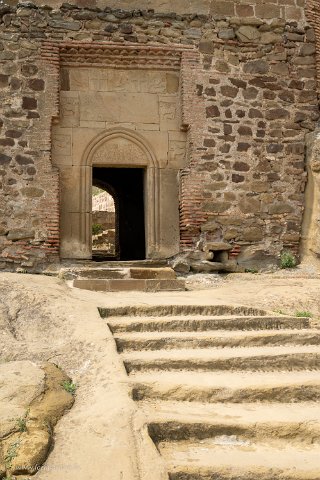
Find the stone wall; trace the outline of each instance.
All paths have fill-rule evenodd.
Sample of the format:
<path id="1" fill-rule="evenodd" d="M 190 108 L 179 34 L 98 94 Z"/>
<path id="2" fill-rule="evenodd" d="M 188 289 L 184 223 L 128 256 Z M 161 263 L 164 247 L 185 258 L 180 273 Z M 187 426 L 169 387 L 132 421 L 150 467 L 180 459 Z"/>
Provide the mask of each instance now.
<path id="1" fill-rule="evenodd" d="M 115 206 L 113 198 L 109 193 L 105 192 L 99 194 L 92 197 L 92 210 L 95 211 L 103 211 L 114 212 L 115 210 Z"/>
<path id="2" fill-rule="evenodd" d="M 60 74 L 58 53 L 50 59 L 50 52 L 59 52 L 59 42 L 110 42 L 145 45 L 149 44 L 194 46 L 200 53 L 200 64 L 182 64 L 183 78 L 192 78 L 184 90 L 185 97 L 192 98 L 194 108 L 182 122 L 186 125 L 197 125 L 189 136 L 189 164 L 181 173 L 181 227 L 182 247 L 194 249 L 199 240 L 226 241 L 241 246 L 243 259 L 276 258 L 285 247 L 298 251 L 301 233 L 306 177 L 305 154 L 305 135 L 313 131 L 319 116 L 316 77 L 315 33 L 311 25 L 305 19 L 304 2 L 300 0 L 282 0 L 271 2 L 230 1 L 176 2 L 175 7 L 178 13 L 163 13 L 167 4 L 157 13 L 149 1 L 143 10 L 143 2 L 122 2 L 124 7 L 134 6 L 134 10 L 113 9 L 112 2 L 90 2 L 90 9 L 84 0 L 77 0 L 78 7 L 66 3 L 61 7 L 37 7 L 35 3 L 0 5 L 0 85 L 2 112 L 0 121 L 1 213 L 0 236 L 1 263 L 3 268 L 13 268 L 19 265 L 28 268 L 59 257 L 59 175 L 51 160 L 51 121 L 58 122 L 59 102 L 56 80 Z M 41 56 L 43 42 L 49 40 L 52 46 Z M 196 3 L 198 14 L 190 13 Z"/>

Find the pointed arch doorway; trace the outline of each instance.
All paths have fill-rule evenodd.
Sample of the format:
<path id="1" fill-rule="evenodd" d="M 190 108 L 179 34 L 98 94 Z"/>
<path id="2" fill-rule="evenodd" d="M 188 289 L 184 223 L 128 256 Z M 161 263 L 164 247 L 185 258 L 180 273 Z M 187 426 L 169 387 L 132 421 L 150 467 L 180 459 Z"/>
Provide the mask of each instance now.
<path id="1" fill-rule="evenodd" d="M 142 176 L 144 231 L 144 258 L 167 258 L 179 252 L 179 190 L 177 178 L 173 171 L 169 180 L 167 174 L 163 175 L 151 146 L 139 133 L 123 128 L 119 129 L 115 128 L 101 133 L 91 140 L 84 151 L 78 168 L 79 188 L 73 192 L 77 197 L 78 211 L 76 216 L 61 202 L 61 258 L 92 259 L 92 195 L 93 171 L 100 169 L 127 170 L 127 181 L 130 181 L 130 169 L 135 172 L 139 170 Z M 130 254 L 124 259 L 129 260 Z M 166 213 L 165 217 L 160 212 Z M 168 209 L 170 205 L 170 214 Z"/>

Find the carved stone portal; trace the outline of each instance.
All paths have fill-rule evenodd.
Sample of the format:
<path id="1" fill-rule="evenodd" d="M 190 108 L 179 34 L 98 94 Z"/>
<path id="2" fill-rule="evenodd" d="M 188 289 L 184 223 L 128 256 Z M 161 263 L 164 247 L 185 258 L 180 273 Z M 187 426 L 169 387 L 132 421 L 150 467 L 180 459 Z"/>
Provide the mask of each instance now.
<path id="1" fill-rule="evenodd" d="M 168 54 L 169 68 L 151 69 L 155 60 L 151 55 L 148 70 L 143 63 L 135 68 L 136 57 L 129 48 L 130 68 L 125 67 L 124 57 L 120 57 L 122 68 L 109 66 L 109 61 L 118 59 L 108 46 L 104 66 L 85 64 L 80 67 L 73 64 L 75 57 L 67 48 L 61 54 L 62 76 L 60 98 L 60 118 L 52 128 L 52 161 L 60 170 L 60 219 L 61 241 L 60 254 L 62 258 L 90 259 L 92 255 L 91 241 L 92 191 L 92 167 L 119 168 L 139 168 L 144 170 L 144 201 L 146 258 L 167 258 L 179 252 L 180 237 L 179 218 L 179 171 L 186 166 L 186 132 L 181 130 L 180 74 L 179 70 L 181 54 Z M 87 61 L 93 60 L 91 51 Z"/>
<path id="2" fill-rule="evenodd" d="M 135 132 L 125 129 L 111 129 L 96 136 L 88 145 L 84 151 L 79 165 L 71 167 L 71 171 L 63 167 L 60 168 L 62 189 L 70 191 L 66 195 L 62 195 L 61 216 L 62 227 L 61 258 L 80 258 L 87 259 L 92 257 L 91 234 L 92 222 L 91 218 L 92 206 L 92 167 L 141 167 L 145 169 L 144 186 L 144 193 L 147 258 L 166 258 L 175 254 L 179 251 L 178 176 L 178 171 L 174 169 L 161 169 L 149 143 Z M 59 152 L 61 148 L 59 140 L 54 150 Z M 69 181 L 64 179 L 67 174 Z"/>

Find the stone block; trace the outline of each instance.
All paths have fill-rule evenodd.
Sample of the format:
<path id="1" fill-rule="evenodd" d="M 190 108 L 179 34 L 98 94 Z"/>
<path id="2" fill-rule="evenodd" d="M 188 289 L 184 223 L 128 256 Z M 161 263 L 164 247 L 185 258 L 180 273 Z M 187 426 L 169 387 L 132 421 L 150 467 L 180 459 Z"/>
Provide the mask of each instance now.
<path id="1" fill-rule="evenodd" d="M 53 127 L 52 132 L 52 158 L 53 162 L 57 164 L 56 160 L 59 156 L 62 160 L 65 157 L 71 159 L 72 149 L 72 129 L 70 128 L 60 129 L 62 128 Z"/>
<path id="2" fill-rule="evenodd" d="M 59 166 L 60 178 L 60 188 L 61 190 L 60 199 L 62 210 L 69 213 L 90 212 L 91 208 L 89 197 L 88 195 L 84 195 L 81 189 L 82 185 L 85 184 L 89 185 L 91 178 L 91 168 L 83 166 Z"/>
<path id="3" fill-rule="evenodd" d="M 258 4 L 255 6 L 255 10 L 256 16 L 264 19 L 268 19 L 281 18 L 281 10 L 280 6 L 274 3 L 267 2 L 267 3 Z"/>
<path id="4" fill-rule="evenodd" d="M 171 257 L 179 252 L 180 237 L 179 224 L 179 192 L 178 175 L 179 171 L 174 169 L 160 169 L 160 202 L 162 214 L 160 216 L 160 233 L 161 257 L 166 258 Z"/>
<path id="5" fill-rule="evenodd" d="M 93 69 L 88 69 L 89 81 L 89 89 L 93 91 L 110 92 L 137 93 L 160 93 L 165 94 L 167 91 L 168 82 L 167 81 L 167 75 L 171 75 L 164 72 L 137 70 L 117 70 L 107 69 L 103 70 Z M 173 73 L 172 76 L 176 76 Z"/>
<path id="6" fill-rule="evenodd" d="M 69 73 L 69 85 L 70 91 L 85 91 L 89 89 L 89 70 L 85 68 L 70 68 Z"/>
<path id="7" fill-rule="evenodd" d="M 131 94 L 125 93 L 119 96 L 115 93 L 101 92 L 84 92 L 80 94 L 80 119 L 86 121 L 125 122 L 154 123 L 159 123 L 159 114 L 158 97 L 154 94 L 140 94 L 142 93 Z"/>
<path id="8" fill-rule="evenodd" d="M 254 15 L 254 10 L 252 5 L 246 4 L 238 4 L 240 5 L 236 5 L 236 15 L 240 17 L 253 17 Z"/>
<path id="9" fill-rule="evenodd" d="M 73 138 L 72 147 L 72 165 L 80 165 L 81 163 L 83 154 L 85 149 L 93 138 L 95 137 L 105 129 L 103 128 L 72 128 L 72 140 Z"/>
<path id="10" fill-rule="evenodd" d="M 136 267 L 138 268 L 130 268 L 130 277 L 134 279 L 149 279 L 170 280 L 175 279 L 176 277 L 174 270 L 170 268 L 140 268 Z"/>
<path id="11" fill-rule="evenodd" d="M 60 91 L 60 118 L 59 127 L 74 127 L 79 126 L 80 119 L 79 102 L 79 96 L 78 92 Z"/>
<path id="12" fill-rule="evenodd" d="M 160 168 L 164 168 L 168 162 L 168 153 L 169 149 L 168 134 L 167 132 L 153 131 L 144 131 L 140 133 L 146 140 L 150 144 L 151 148 L 155 155 L 159 164 Z"/>
<path id="13" fill-rule="evenodd" d="M 81 213 L 67 212 L 62 208 L 60 219 L 60 228 L 63 233 L 61 239 L 60 254 L 61 258 L 68 258 L 91 259 L 91 242 L 87 242 L 86 233 L 88 230 L 87 226 L 91 224 L 91 214 L 87 212 Z"/>
<path id="14" fill-rule="evenodd" d="M 33 239 L 35 235 L 35 231 L 25 228 L 15 228 L 17 229 L 12 229 L 8 231 L 7 239 L 13 241 L 29 239 Z"/>
<path id="15" fill-rule="evenodd" d="M 234 1 L 222 0 L 216 0 L 211 3 L 210 12 L 213 16 L 234 16 L 235 14 L 235 3 Z"/>
<path id="16" fill-rule="evenodd" d="M 261 34 L 257 28 L 249 25 L 243 25 L 236 31 L 236 35 L 239 40 L 246 43 L 251 42 L 256 42 L 260 40 Z"/>
<path id="17" fill-rule="evenodd" d="M 233 246 L 229 244 L 224 242 L 206 242 L 204 247 L 204 251 L 227 251 L 232 250 Z"/>
<path id="18" fill-rule="evenodd" d="M 160 130 L 163 131 L 174 130 L 179 131 L 181 125 L 180 110 L 178 106 L 178 100 L 176 96 L 172 95 L 168 95 L 164 96 L 160 95 L 159 98 L 159 104 L 160 126 Z"/>
<path id="19" fill-rule="evenodd" d="M 186 153 L 186 133 L 182 132 L 177 132 L 173 131 L 169 133 L 169 145 L 168 166 L 169 168 L 178 169 L 183 168 L 186 164 L 187 160 Z"/>

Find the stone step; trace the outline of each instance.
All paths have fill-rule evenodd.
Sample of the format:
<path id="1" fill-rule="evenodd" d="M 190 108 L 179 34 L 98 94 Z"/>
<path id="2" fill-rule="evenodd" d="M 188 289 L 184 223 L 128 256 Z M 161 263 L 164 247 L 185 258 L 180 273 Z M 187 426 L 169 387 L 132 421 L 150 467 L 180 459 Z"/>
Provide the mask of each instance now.
<path id="1" fill-rule="evenodd" d="M 149 434 L 155 443 L 166 441 L 201 440 L 224 435 L 234 435 L 243 440 L 265 441 L 270 442 L 274 440 L 284 439 L 288 441 L 311 445 L 320 442 L 320 406 L 318 402 L 295 404 L 288 403 L 278 404 L 248 404 L 244 403 L 239 405 L 231 404 L 203 404 L 196 402 L 174 402 L 164 401 L 152 402 L 148 401 L 138 403 L 148 425 Z"/>
<path id="2" fill-rule="evenodd" d="M 134 332 L 116 333 L 114 337 L 119 352 L 127 351 L 171 349 L 222 347 L 241 347 L 245 346 L 284 345 L 320 345 L 320 330 L 310 329 L 306 329 L 301 331 L 284 329 L 282 330 L 239 331 L 229 331 L 225 330 L 188 332 Z"/>
<path id="3" fill-rule="evenodd" d="M 305 447 L 282 442 L 277 445 L 253 444 L 251 442 L 238 440 L 236 436 L 227 436 L 223 435 L 212 441 L 192 442 L 160 443 L 158 447 L 161 454 L 167 465 L 170 480 L 307 480 L 319 480 L 319 445 Z"/>
<path id="4" fill-rule="evenodd" d="M 264 402 L 285 403 L 320 401 L 320 376 L 318 371 L 299 371 L 289 372 L 285 371 L 267 372 L 248 372 L 242 371 L 232 372 L 220 371 L 222 372 L 175 371 L 157 372 L 156 377 L 153 371 L 149 372 L 132 372 L 129 378 L 132 386 L 132 396 L 136 401 L 149 400 L 161 400 L 172 401 L 217 403 L 215 402 L 244 403 Z"/>
<path id="5" fill-rule="evenodd" d="M 142 267 L 129 268 L 130 278 L 137 279 L 151 279 L 168 280 L 172 280 L 176 279 L 176 274 L 174 270 L 170 267 L 162 268 L 142 268 Z"/>
<path id="6" fill-rule="evenodd" d="M 155 351 L 129 352 L 122 355 L 125 367 L 128 373 L 134 371 L 163 370 L 180 370 L 217 371 L 221 370 L 238 371 L 267 371 L 284 370 L 288 371 L 311 370 L 320 369 L 320 350 L 318 346 L 290 346 L 276 347 L 265 346 L 263 347 L 244 347 L 235 349 L 229 348 L 218 349 L 214 348 L 204 349 L 159 350 Z"/>
<path id="7" fill-rule="evenodd" d="M 134 318 L 126 317 L 108 318 L 108 325 L 113 333 L 122 332 L 185 332 L 193 332 L 223 330 L 233 331 L 240 330 L 248 330 L 307 329 L 310 327 L 310 320 L 305 318 L 291 317 L 263 316 L 205 316 L 171 317 L 170 316 L 157 318 L 144 317 Z"/>
<path id="8" fill-rule="evenodd" d="M 77 269 L 72 273 L 79 279 L 130 279 L 130 278 L 139 280 L 148 279 L 171 280 L 176 280 L 176 275 L 173 269 L 169 268 L 137 268 L 139 267 L 131 268 L 132 267 L 124 268 L 107 268 L 102 267 L 98 268 L 91 268 Z"/>
<path id="9" fill-rule="evenodd" d="M 100 314 L 103 318 L 112 316 L 123 317 L 153 317 L 153 319 L 159 317 L 178 317 L 176 318 L 195 316 L 251 316 L 263 316 L 270 317 L 270 313 L 260 309 L 244 306 L 218 305 L 194 305 L 185 303 L 175 305 L 165 304 L 159 305 L 138 305 L 112 308 L 108 307 L 100 307 L 99 310 Z M 273 314 L 272 318 L 292 318 L 284 315 Z M 309 318 L 299 318 L 303 322 L 309 322 Z"/>
<path id="10" fill-rule="evenodd" d="M 108 292 L 125 291 L 142 291 L 146 292 L 169 291 L 185 291 L 185 282 L 182 280 L 172 280 L 150 279 L 135 279 L 130 278 L 126 279 L 75 279 L 72 285 L 76 288 L 94 291 Z"/>
<path id="11" fill-rule="evenodd" d="M 88 268 L 86 269 L 82 269 L 75 272 L 77 279 L 95 279 L 93 280 L 102 279 L 124 279 L 129 277 L 129 269 L 123 268 Z"/>

